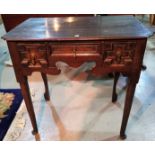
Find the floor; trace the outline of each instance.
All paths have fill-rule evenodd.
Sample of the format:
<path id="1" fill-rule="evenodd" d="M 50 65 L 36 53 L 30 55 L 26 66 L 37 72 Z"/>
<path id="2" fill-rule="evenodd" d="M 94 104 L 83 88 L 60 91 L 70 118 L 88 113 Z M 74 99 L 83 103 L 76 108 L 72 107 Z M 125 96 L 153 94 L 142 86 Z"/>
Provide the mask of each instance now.
<path id="1" fill-rule="evenodd" d="M 113 79 L 106 77 L 94 77 L 83 71 L 87 70 L 92 64 L 85 64 L 76 69 L 72 68 L 68 69 L 64 68 L 64 72 L 57 76 L 48 75 L 49 84 L 51 95 L 51 101 L 46 103 L 43 97 L 44 87 L 39 73 L 34 73 L 29 79 L 31 90 L 31 94 L 38 124 L 41 140 L 92 140 L 113 140 L 111 141 L 119 140 L 119 133 L 122 117 L 124 104 L 125 92 L 124 88 L 126 80 L 123 76 L 119 80 L 117 90 L 119 94 L 118 100 L 115 104 L 111 103 L 111 98 Z M 139 82 L 137 86 L 133 102 L 133 105 L 126 132 L 127 134 L 127 141 L 143 140 L 155 140 L 155 116 L 154 118 L 155 110 L 155 67 L 154 63 L 155 55 L 155 36 L 152 36 L 148 41 L 144 59 L 144 64 L 147 65 L 147 70 L 142 72 Z M 34 139 L 31 133 L 32 127 L 23 102 L 4 140 L 33 141 Z M 5 42 L 0 40 L 1 49 L 0 66 L 0 88 L 20 88 L 15 78 L 13 68 L 4 65 L 4 61 L 9 59 Z M 0 25 L 0 34 L 5 33 L 2 25 Z"/>

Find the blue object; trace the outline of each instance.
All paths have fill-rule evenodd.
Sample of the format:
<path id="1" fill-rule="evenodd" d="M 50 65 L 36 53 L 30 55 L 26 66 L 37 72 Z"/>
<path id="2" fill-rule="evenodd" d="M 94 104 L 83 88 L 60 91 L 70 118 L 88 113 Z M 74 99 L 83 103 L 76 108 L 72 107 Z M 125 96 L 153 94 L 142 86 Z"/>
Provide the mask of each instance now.
<path id="1" fill-rule="evenodd" d="M 20 89 L 0 89 L 0 92 L 7 93 L 12 93 L 16 96 L 15 97 L 13 101 L 13 103 L 8 111 L 7 110 L 5 114 L 7 115 L 7 116 L 1 120 L 0 125 L 0 141 L 2 141 L 5 136 L 5 135 L 7 132 L 13 120 L 20 105 L 23 99 L 23 97 Z"/>

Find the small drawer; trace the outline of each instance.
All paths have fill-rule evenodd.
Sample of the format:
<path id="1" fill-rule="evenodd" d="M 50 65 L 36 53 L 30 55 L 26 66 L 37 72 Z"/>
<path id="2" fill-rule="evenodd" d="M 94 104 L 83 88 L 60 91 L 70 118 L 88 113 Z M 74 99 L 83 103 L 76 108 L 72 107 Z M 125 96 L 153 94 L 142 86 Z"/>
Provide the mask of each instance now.
<path id="1" fill-rule="evenodd" d="M 75 45 L 66 44 L 62 45 L 61 43 L 61 45 L 57 44 L 56 45 L 52 45 L 51 47 L 52 49 L 52 53 L 58 53 L 65 52 L 69 52 L 67 51 L 73 52 L 75 48 Z"/>
<path id="2" fill-rule="evenodd" d="M 64 52 L 62 53 L 68 52 L 72 53 L 73 51 L 73 53 L 78 52 L 86 52 L 86 51 L 91 53 L 92 52 L 98 52 L 99 50 L 99 45 L 97 44 L 81 44 L 76 43 L 72 44 L 53 44 L 51 45 L 52 51 L 52 53 L 60 53 Z"/>
<path id="3" fill-rule="evenodd" d="M 36 68 L 40 67 L 43 67 L 48 66 L 48 59 L 50 52 L 50 47 L 49 49 L 48 45 L 44 44 L 32 43 L 20 43 L 18 44 L 17 45 L 17 50 L 18 50 L 21 61 L 21 65 L 25 67 L 34 67 L 32 68 L 38 67 Z"/>
<path id="4" fill-rule="evenodd" d="M 51 54 L 50 59 L 49 61 L 50 65 L 54 65 L 57 61 L 64 61 L 70 63 L 74 63 L 86 61 L 96 61 L 100 59 L 101 61 L 101 56 L 99 52 L 99 44 L 89 43 L 75 43 L 69 44 L 63 43 L 65 44 L 60 43 L 62 44 L 51 44 L 52 53 Z"/>
<path id="5" fill-rule="evenodd" d="M 106 41 L 102 43 L 102 57 L 105 65 L 125 65 L 123 66 L 127 65 L 131 65 L 133 61 L 134 56 L 136 48 L 136 41 Z"/>
<path id="6" fill-rule="evenodd" d="M 90 53 L 93 52 L 91 53 L 98 52 L 99 52 L 99 45 L 97 44 L 80 44 L 76 46 L 76 51 L 79 52 L 86 52 L 86 51 Z"/>
<path id="7" fill-rule="evenodd" d="M 80 62 L 83 61 L 100 61 L 101 59 L 100 51 L 100 47 L 99 44 L 83 44 L 76 47 L 76 61 Z"/>
<path id="8" fill-rule="evenodd" d="M 51 66 L 55 66 L 56 62 L 61 61 L 68 62 L 73 61 L 71 62 L 75 62 L 75 45 L 71 44 L 52 44 L 50 45 L 52 50 L 51 54 L 49 58 L 49 65 Z"/>

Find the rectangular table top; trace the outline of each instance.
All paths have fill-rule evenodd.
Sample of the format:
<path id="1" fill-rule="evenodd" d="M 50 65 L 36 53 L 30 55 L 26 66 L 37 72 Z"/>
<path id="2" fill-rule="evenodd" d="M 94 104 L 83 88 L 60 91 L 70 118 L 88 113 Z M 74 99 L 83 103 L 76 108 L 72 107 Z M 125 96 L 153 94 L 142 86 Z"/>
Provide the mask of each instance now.
<path id="1" fill-rule="evenodd" d="M 90 17 L 69 17 L 47 18 L 31 18 L 25 21 L 13 29 L 5 35 L 2 38 L 9 41 L 42 41 L 63 40 L 93 40 L 114 39 L 145 38 L 152 34 L 152 32 L 148 30 L 145 26 L 134 17 L 132 16 L 94 16 Z"/>

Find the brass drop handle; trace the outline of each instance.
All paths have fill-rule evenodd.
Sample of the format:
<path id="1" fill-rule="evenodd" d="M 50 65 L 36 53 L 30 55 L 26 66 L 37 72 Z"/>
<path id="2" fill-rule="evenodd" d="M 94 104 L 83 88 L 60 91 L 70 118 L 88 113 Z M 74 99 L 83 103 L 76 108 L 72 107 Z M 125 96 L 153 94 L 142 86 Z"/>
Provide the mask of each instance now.
<path id="1" fill-rule="evenodd" d="M 111 65 L 113 60 L 111 59 L 113 58 L 106 58 L 104 61 L 105 64 L 107 65 Z"/>
<path id="2" fill-rule="evenodd" d="M 77 51 L 76 48 L 73 48 L 73 52 L 76 52 Z"/>
<path id="3" fill-rule="evenodd" d="M 29 60 L 27 59 L 23 59 L 21 62 L 22 65 L 27 66 L 29 62 Z"/>
<path id="4" fill-rule="evenodd" d="M 122 54 L 121 50 L 118 50 L 116 53 L 116 59 L 117 63 L 120 63 L 121 61 Z"/>
<path id="5" fill-rule="evenodd" d="M 31 55 L 31 62 L 34 66 L 36 63 L 36 56 L 34 52 L 32 52 Z"/>
<path id="6" fill-rule="evenodd" d="M 74 58 L 76 58 L 76 52 L 77 50 L 75 46 L 73 49 L 74 54 Z"/>

